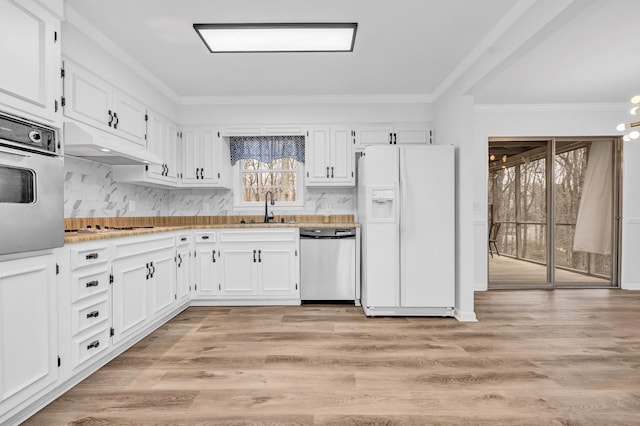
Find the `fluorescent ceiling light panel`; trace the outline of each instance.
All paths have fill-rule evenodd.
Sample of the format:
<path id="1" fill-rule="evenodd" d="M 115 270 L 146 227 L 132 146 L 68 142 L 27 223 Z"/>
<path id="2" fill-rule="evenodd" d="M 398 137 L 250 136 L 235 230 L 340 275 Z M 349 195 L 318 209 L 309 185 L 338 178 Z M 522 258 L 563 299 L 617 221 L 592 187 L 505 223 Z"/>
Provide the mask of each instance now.
<path id="1" fill-rule="evenodd" d="M 211 53 L 271 52 L 353 52 L 357 27 L 357 23 L 262 23 L 260 24 L 194 24 L 193 26 Z"/>

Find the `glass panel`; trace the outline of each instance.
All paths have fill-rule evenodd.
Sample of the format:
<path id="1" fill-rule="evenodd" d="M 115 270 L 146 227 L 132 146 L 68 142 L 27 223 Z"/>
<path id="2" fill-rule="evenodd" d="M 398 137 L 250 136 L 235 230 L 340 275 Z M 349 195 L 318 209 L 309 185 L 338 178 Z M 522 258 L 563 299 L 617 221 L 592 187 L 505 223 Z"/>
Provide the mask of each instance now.
<path id="1" fill-rule="evenodd" d="M 543 158 L 532 161 L 527 161 L 519 166 L 520 180 L 520 186 L 518 212 L 518 224 L 520 232 L 519 237 L 518 258 L 542 263 L 546 263 L 546 173 L 546 162 Z"/>
<path id="2" fill-rule="evenodd" d="M 498 234 L 489 236 L 490 245 L 489 274 L 489 283 L 505 285 L 532 284 L 547 284 L 547 207 L 546 160 L 548 141 L 524 141 L 504 142 L 500 141 L 489 145 L 489 166 L 490 174 L 489 191 L 489 219 L 490 229 Z"/>
<path id="3" fill-rule="evenodd" d="M 24 169 L 15 168 L 4 166 L 0 166 L 0 203 L 7 203 L 26 204 L 35 202 L 35 175 L 33 171 Z"/>
<path id="4" fill-rule="evenodd" d="M 612 260 L 611 251 L 612 207 L 612 197 L 613 193 L 612 176 L 613 165 L 612 156 L 613 143 L 605 142 L 567 142 L 556 142 L 556 153 L 554 165 L 555 181 L 555 248 L 554 252 L 556 269 L 555 274 L 557 283 L 592 283 L 601 285 L 611 282 Z M 603 239 L 609 243 L 602 244 Z M 599 145 L 593 150 L 595 144 Z"/>
<path id="5" fill-rule="evenodd" d="M 272 192 L 274 201 L 279 202 L 295 202 L 296 198 L 297 176 L 295 172 L 284 172 L 280 171 L 272 172 L 261 172 L 243 173 L 243 202 L 264 202 L 268 191 Z"/>

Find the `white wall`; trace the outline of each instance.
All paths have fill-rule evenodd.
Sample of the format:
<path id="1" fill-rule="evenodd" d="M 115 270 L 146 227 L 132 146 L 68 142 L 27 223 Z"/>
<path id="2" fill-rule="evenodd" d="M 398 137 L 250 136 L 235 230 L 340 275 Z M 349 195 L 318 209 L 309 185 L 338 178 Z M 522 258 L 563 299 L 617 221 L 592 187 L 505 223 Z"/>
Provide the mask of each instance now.
<path id="1" fill-rule="evenodd" d="M 620 134 L 614 129 L 619 122 L 629 122 L 628 108 L 624 105 L 601 104 L 603 105 L 537 105 L 522 106 L 496 105 L 475 106 L 475 122 L 473 171 L 474 193 L 474 278 L 476 290 L 487 290 L 487 278 L 487 173 L 488 138 L 502 136 L 512 137 L 529 136 L 551 137 L 568 136 L 616 136 Z M 640 142 L 634 141 L 623 144 L 622 213 L 621 287 L 625 289 L 640 289 L 640 263 L 636 260 L 640 254 L 640 190 L 636 182 L 640 182 Z"/>
<path id="2" fill-rule="evenodd" d="M 435 122 L 434 139 L 436 144 L 443 145 L 447 144 L 456 146 L 456 293 L 455 316 L 462 321 L 475 321 L 474 300 L 473 261 L 474 257 L 473 248 L 468 242 L 474 239 L 472 223 L 473 219 L 473 184 L 474 176 L 472 172 L 474 159 L 473 152 L 473 98 L 469 96 L 462 96 L 453 90 L 438 99 L 435 105 Z"/>

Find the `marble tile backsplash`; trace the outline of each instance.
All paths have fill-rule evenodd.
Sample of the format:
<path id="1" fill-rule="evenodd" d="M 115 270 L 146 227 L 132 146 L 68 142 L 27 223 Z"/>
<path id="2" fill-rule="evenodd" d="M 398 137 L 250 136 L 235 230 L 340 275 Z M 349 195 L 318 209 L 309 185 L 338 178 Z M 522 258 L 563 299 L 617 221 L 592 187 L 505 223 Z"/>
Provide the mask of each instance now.
<path id="1" fill-rule="evenodd" d="M 259 214 L 261 212 L 234 211 L 232 190 L 216 189 L 166 189 L 115 182 L 112 178 L 112 166 L 68 156 L 65 159 L 65 191 L 64 214 L 66 218 L 82 217 L 195 216 Z M 274 214 L 355 214 L 355 188 L 304 188 L 304 211 L 279 209 L 277 203 L 273 208 Z M 204 204 L 208 204 L 209 211 L 204 211 Z"/>

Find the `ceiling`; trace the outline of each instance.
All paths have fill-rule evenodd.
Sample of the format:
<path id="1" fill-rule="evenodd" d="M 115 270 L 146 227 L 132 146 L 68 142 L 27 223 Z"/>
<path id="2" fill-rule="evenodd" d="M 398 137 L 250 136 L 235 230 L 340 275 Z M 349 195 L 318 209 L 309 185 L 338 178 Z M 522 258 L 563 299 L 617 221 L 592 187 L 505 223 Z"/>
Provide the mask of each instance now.
<path id="1" fill-rule="evenodd" d="M 515 7 L 533 3 L 525 0 L 348 0 L 180 0 L 64 0 L 89 25 L 103 34 L 150 72 L 180 98 L 251 96 L 367 96 L 384 95 L 429 97 L 442 91 L 449 77 L 468 65 L 478 48 L 491 49 L 485 42 Z M 576 0 L 594 4 L 571 19 L 561 28 L 538 37 L 536 44 L 522 50 L 515 61 L 493 73 L 470 90 L 479 103 L 578 102 L 627 102 L 629 90 L 636 90 L 640 71 L 640 38 L 628 37 L 640 11 L 640 0 Z M 193 23 L 215 23 L 250 22 L 358 22 L 354 53 L 210 54 L 193 29 Z M 534 0 L 548 2 L 557 0 Z"/>

